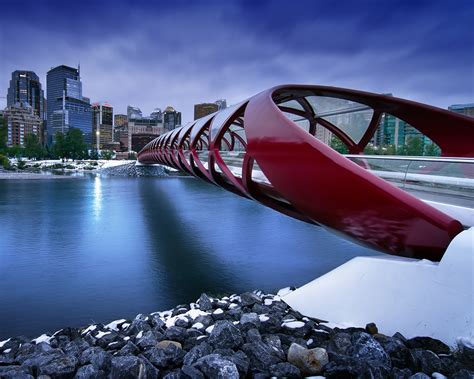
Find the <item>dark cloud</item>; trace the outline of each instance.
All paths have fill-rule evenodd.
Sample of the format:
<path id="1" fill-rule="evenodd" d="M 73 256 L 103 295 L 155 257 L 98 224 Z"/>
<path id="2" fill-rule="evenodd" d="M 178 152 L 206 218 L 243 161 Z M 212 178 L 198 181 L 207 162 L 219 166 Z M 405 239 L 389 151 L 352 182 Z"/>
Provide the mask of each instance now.
<path id="1" fill-rule="evenodd" d="M 69 3 L 50 1 L 23 1 L 20 7 L 16 1 L 3 1 L 0 18 L 0 93 L 6 94 L 10 72 L 16 69 L 29 69 L 38 73 L 45 85 L 46 70 L 60 64 L 76 65 L 81 62 L 84 94 L 94 101 L 107 100 L 115 106 L 116 112 L 124 112 L 128 103 L 139 106 L 147 113 L 158 107 L 172 105 L 183 112 L 184 120 L 191 120 L 193 103 L 226 98 L 231 104 L 270 86 L 283 83 L 311 83 L 339 86 L 393 94 L 444 107 L 452 103 L 473 102 L 474 6 L 473 1 L 356 1 L 217 1 L 82 1 L 74 7 Z"/>

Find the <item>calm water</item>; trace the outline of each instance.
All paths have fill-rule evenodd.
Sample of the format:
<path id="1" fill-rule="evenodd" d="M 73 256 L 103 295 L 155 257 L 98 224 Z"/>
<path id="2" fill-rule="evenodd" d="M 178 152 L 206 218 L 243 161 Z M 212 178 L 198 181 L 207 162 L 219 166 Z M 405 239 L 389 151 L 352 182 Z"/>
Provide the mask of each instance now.
<path id="1" fill-rule="evenodd" d="M 321 229 L 286 217 L 262 206 L 192 178 L 157 179 L 153 178 L 133 179 L 88 177 L 83 179 L 0 181 L 0 338 L 21 334 L 33 336 L 69 325 L 79 326 L 94 322 L 105 322 L 120 318 L 131 318 L 140 313 L 162 310 L 197 299 L 201 292 L 219 295 L 257 289 L 271 291 L 290 285 L 300 286 L 355 256 L 375 253 L 336 237 Z"/>

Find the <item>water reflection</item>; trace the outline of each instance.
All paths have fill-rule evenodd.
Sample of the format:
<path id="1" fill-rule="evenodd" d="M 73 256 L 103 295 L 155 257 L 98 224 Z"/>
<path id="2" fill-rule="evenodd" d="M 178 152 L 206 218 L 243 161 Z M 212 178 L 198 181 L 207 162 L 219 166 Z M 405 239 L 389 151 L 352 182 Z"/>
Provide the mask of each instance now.
<path id="1" fill-rule="evenodd" d="M 101 180 L 99 176 L 95 176 L 94 181 L 93 203 L 93 211 L 94 217 L 96 220 L 100 219 L 102 206 L 102 195 L 101 184 Z"/>

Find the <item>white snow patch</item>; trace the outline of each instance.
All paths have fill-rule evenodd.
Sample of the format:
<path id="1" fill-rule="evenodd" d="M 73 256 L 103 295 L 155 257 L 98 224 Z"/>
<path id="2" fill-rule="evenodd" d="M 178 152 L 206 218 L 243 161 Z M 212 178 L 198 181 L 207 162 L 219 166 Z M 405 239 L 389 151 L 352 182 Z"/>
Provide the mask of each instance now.
<path id="1" fill-rule="evenodd" d="M 190 327 L 196 329 L 200 329 L 204 328 L 204 325 L 201 323 L 199 322 L 194 324 Z"/>
<path id="2" fill-rule="evenodd" d="M 313 339 L 309 339 L 306 343 L 306 345 L 309 345 L 313 343 Z"/>
<path id="3" fill-rule="evenodd" d="M 303 317 L 302 320 L 305 321 L 309 321 L 309 318 L 305 317 Z"/>
<path id="4" fill-rule="evenodd" d="M 209 315 L 209 313 L 207 312 L 202 311 L 199 309 L 192 309 L 190 310 L 184 314 L 183 315 L 191 317 L 193 320 L 197 317 L 200 316 Z"/>
<path id="5" fill-rule="evenodd" d="M 108 334 L 111 334 L 111 332 L 105 332 L 99 331 L 97 335 L 96 334 L 95 338 L 99 339 Z"/>
<path id="6" fill-rule="evenodd" d="M 474 337 L 458 337 L 456 340 L 457 344 L 460 348 L 462 347 L 466 347 L 472 349 L 474 349 Z M 0 346 L 1 348 L 1 344 L 0 342 Z"/>
<path id="7" fill-rule="evenodd" d="M 206 333 L 210 334 L 214 328 L 214 325 L 213 325 L 209 326 L 209 327 L 205 329 Z"/>
<path id="8" fill-rule="evenodd" d="M 131 337 L 127 336 L 122 339 L 125 341 L 127 341 L 131 339 L 129 338 Z"/>
<path id="9" fill-rule="evenodd" d="M 63 330 L 64 329 L 60 329 L 54 333 L 53 336 L 55 336 Z"/>
<path id="10" fill-rule="evenodd" d="M 159 312 L 160 317 L 163 318 L 171 317 L 172 313 L 172 311 L 170 310 L 167 311 Z"/>
<path id="11" fill-rule="evenodd" d="M 93 331 L 98 327 L 95 325 L 91 325 L 85 329 L 81 334 L 83 335 L 88 333 L 89 332 Z"/>
<path id="12" fill-rule="evenodd" d="M 343 322 L 345 323 L 324 322 L 323 321 L 324 326 L 326 326 L 332 329 L 337 328 L 341 329 L 345 329 L 351 327 L 356 327 L 361 326 L 349 323 Z"/>
<path id="13" fill-rule="evenodd" d="M 195 303 L 190 303 L 190 309 L 196 309 L 197 308 L 197 304 Z"/>
<path id="14" fill-rule="evenodd" d="M 265 299 L 264 301 L 264 305 L 268 306 L 272 304 L 273 302 L 273 300 L 271 299 Z"/>
<path id="15" fill-rule="evenodd" d="M 203 338 L 206 338 L 206 336 L 199 336 L 195 339 L 198 340 L 199 340 Z"/>
<path id="16" fill-rule="evenodd" d="M 129 327 L 130 325 L 130 323 L 123 323 L 122 325 L 122 329 L 125 329 Z"/>
<path id="17" fill-rule="evenodd" d="M 300 321 L 290 321 L 288 322 L 284 322 L 282 325 L 282 327 L 290 328 L 291 329 L 300 328 L 304 326 L 305 324 L 304 322 Z"/>
<path id="18" fill-rule="evenodd" d="M 280 289 L 277 293 L 277 295 L 281 297 L 286 295 L 294 291 L 289 287 L 287 287 Z"/>
<path id="19" fill-rule="evenodd" d="M 263 314 L 261 314 L 260 316 L 259 314 L 259 319 L 261 322 L 265 322 L 269 320 L 269 317 L 267 315 Z"/>
<path id="20" fill-rule="evenodd" d="M 140 331 L 136 336 L 137 339 L 140 339 L 143 335 L 143 331 Z"/>
<path id="21" fill-rule="evenodd" d="M 237 325 L 241 322 L 237 321 L 233 321 L 234 326 L 235 325 Z"/>
<path id="22" fill-rule="evenodd" d="M 7 338 L 9 339 L 0 342 L 0 348 L 2 348 L 7 342 L 11 340 L 11 338 Z"/>
<path id="23" fill-rule="evenodd" d="M 4 353 L 5 354 L 10 353 L 12 349 L 11 348 L 4 350 L 3 354 Z"/>
<path id="24" fill-rule="evenodd" d="M 225 312 L 221 309 L 217 309 L 212 313 L 216 315 L 224 313 Z"/>
<path id="25" fill-rule="evenodd" d="M 434 373 L 432 373 L 432 378 L 437 379 L 446 379 L 448 378 L 444 375 L 440 373 L 436 372 Z"/>
<path id="26" fill-rule="evenodd" d="M 45 342 L 49 344 L 52 337 L 45 334 L 43 334 L 40 336 L 36 338 L 31 341 L 36 343 L 34 344 L 38 344 L 42 342 Z"/>
<path id="27" fill-rule="evenodd" d="M 234 303 L 233 303 L 229 305 L 229 309 L 232 309 L 238 307 L 238 305 Z"/>
<path id="28" fill-rule="evenodd" d="M 115 330 L 113 331 L 118 331 L 118 325 L 123 323 L 127 320 L 123 319 L 119 319 L 119 320 L 112 321 L 112 322 L 106 325 L 105 326 L 106 329 Z"/>

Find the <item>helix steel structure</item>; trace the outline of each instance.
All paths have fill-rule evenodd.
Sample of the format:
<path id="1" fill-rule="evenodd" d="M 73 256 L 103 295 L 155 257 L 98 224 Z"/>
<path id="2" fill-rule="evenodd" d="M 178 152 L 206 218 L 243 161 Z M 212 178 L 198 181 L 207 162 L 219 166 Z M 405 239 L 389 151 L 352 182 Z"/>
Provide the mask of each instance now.
<path id="1" fill-rule="evenodd" d="M 460 222 L 401 189 L 374 175 L 335 150 L 322 141 L 330 136 L 344 145 L 350 154 L 361 154 L 372 139 L 383 118 L 390 115 L 398 120 L 402 120 L 428 137 L 439 147 L 443 156 L 460 157 L 474 157 L 474 121 L 468 117 L 434 107 L 390 96 L 334 87 L 303 85 L 283 85 L 268 89 L 240 103 L 163 134 L 146 145 L 138 154 L 138 161 L 143 164 L 163 164 L 185 172 L 244 197 L 255 200 L 288 216 L 323 227 L 356 242 L 393 255 L 440 260 L 450 241 L 464 229 Z"/>

